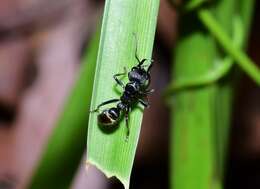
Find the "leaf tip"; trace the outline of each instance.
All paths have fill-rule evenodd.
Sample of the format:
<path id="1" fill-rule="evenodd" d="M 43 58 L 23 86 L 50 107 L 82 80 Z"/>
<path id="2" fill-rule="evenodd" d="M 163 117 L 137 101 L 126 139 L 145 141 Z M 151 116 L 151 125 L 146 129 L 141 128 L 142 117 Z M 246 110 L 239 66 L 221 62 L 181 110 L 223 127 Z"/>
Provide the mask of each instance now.
<path id="1" fill-rule="evenodd" d="M 87 172 L 89 170 L 90 166 L 93 166 L 100 171 L 109 179 L 113 177 L 116 177 L 123 185 L 125 189 L 129 189 L 129 179 L 124 178 L 117 174 L 107 170 L 107 169 L 104 168 L 96 162 L 94 160 L 88 159 L 86 161 L 86 165 L 85 167 Z"/>

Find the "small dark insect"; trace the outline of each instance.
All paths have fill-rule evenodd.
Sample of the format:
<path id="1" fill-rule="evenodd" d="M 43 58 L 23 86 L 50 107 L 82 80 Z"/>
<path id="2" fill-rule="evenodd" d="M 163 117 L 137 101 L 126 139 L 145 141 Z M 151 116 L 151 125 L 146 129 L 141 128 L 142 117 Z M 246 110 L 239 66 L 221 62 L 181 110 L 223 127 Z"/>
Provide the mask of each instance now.
<path id="1" fill-rule="evenodd" d="M 145 108 L 149 108 L 149 103 L 146 97 L 155 90 L 151 89 L 148 89 L 151 80 L 150 73 L 153 64 L 153 60 L 146 71 L 144 63 L 147 59 L 140 60 L 137 55 L 137 40 L 134 34 L 136 42 L 135 57 L 138 62 L 137 66 L 134 66 L 128 74 L 129 81 L 125 86 L 122 81 L 118 79 L 118 76 L 122 76 L 127 74 L 126 67 L 124 73 L 119 73 L 114 75 L 113 77 L 117 84 L 121 86 L 124 90 L 120 98 L 118 99 L 112 99 L 104 102 L 98 105 L 96 109 L 90 112 L 98 112 L 100 107 L 108 104 L 117 102 L 117 106 L 107 109 L 103 110 L 102 112 L 98 114 L 97 118 L 100 125 L 105 126 L 116 126 L 121 119 L 121 115 L 124 115 L 126 122 L 127 133 L 126 134 L 126 139 L 128 139 L 130 133 L 129 128 L 129 113 L 134 106 L 138 103 L 141 103 Z"/>

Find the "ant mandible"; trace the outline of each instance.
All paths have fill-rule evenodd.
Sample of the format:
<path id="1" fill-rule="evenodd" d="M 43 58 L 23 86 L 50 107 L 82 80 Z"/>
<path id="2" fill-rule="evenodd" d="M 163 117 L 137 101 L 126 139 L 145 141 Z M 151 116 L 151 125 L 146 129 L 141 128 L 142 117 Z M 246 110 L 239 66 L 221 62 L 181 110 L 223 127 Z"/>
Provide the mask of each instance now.
<path id="1" fill-rule="evenodd" d="M 90 112 L 98 112 L 100 107 L 109 104 L 118 102 L 116 106 L 108 109 L 103 110 L 102 112 L 98 114 L 97 119 L 99 124 L 103 126 L 113 126 L 117 125 L 120 120 L 122 114 L 124 114 L 126 122 L 127 133 L 126 134 L 126 139 L 128 139 L 130 133 L 129 128 L 129 113 L 134 106 L 138 103 L 141 103 L 146 109 L 150 106 L 147 100 L 147 96 L 155 90 L 148 88 L 150 84 L 151 80 L 150 72 L 153 64 L 153 60 L 151 60 L 151 63 L 146 71 L 144 68 L 145 67 L 144 63 L 147 59 L 140 60 L 137 55 L 137 39 L 135 34 L 133 34 L 135 38 L 136 44 L 135 53 L 135 57 L 138 62 L 138 64 L 132 68 L 130 72 L 128 72 L 128 77 L 129 81 L 125 86 L 122 81 L 117 78 L 127 74 L 126 67 L 124 73 L 119 73 L 114 75 L 113 77 L 117 84 L 121 86 L 124 91 L 119 99 L 112 99 L 104 102 L 98 105 L 96 109 Z"/>

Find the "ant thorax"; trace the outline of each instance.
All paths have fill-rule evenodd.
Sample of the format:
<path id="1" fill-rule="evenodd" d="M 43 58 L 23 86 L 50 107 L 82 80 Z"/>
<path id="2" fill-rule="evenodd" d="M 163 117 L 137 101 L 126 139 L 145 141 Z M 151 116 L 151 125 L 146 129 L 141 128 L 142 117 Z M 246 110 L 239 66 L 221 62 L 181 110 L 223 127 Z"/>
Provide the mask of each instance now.
<path id="1" fill-rule="evenodd" d="M 129 94 L 132 95 L 130 94 L 135 95 L 140 89 L 140 83 L 135 82 L 132 82 L 128 83 L 125 87 L 125 93 Z"/>

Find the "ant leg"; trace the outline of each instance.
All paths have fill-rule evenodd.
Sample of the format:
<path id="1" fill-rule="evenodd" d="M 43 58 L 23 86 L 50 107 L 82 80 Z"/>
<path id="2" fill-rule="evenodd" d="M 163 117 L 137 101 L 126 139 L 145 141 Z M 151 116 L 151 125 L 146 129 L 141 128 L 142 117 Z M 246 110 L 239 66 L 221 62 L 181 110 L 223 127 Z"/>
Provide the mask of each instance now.
<path id="1" fill-rule="evenodd" d="M 151 77 L 150 72 L 153 65 L 153 62 L 155 61 L 151 60 L 151 63 L 148 68 L 146 72 L 148 77 L 147 79 L 148 81 L 147 87 L 150 85 L 151 81 Z"/>
<path id="2" fill-rule="evenodd" d="M 117 84 L 119 84 L 123 89 L 124 87 L 124 83 L 123 85 L 122 81 L 121 81 L 116 77 L 120 76 L 125 75 L 127 74 L 127 70 L 125 66 L 124 69 L 124 73 L 120 73 L 113 75 L 113 77 Z"/>
<path id="3" fill-rule="evenodd" d="M 125 114 L 126 126 L 127 132 L 126 133 L 126 137 L 125 139 L 127 142 L 130 134 L 129 123 L 129 116 L 130 108 L 127 108 Z"/>
<path id="4" fill-rule="evenodd" d="M 144 94 L 148 95 L 154 92 L 155 90 L 154 89 L 150 89 L 144 92 L 146 93 Z"/>
<path id="5" fill-rule="evenodd" d="M 147 74 L 148 72 L 150 75 L 150 71 L 153 65 L 154 61 L 152 60 L 151 59 L 151 64 L 149 66 L 147 70 Z"/>
<path id="6" fill-rule="evenodd" d="M 139 65 L 138 63 L 137 67 L 141 67 L 143 64 L 147 59 L 141 59 L 143 60 L 139 61 Z"/>
<path id="7" fill-rule="evenodd" d="M 120 101 L 119 99 L 111 99 L 113 100 L 109 100 L 102 103 L 98 105 L 96 109 L 94 110 L 89 111 L 92 113 L 93 112 L 98 112 L 100 107 L 101 107 L 108 104 L 113 103 Z"/>
<path id="8" fill-rule="evenodd" d="M 155 90 L 154 89 L 150 89 L 145 91 L 140 91 L 139 94 L 145 96 L 152 94 Z"/>
<path id="9" fill-rule="evenodd" d="M 144 95 L 148 95 L 152 94 L 155 90 L 153 89 L 149 89 L 145 91 L 140 93 L 140 94 Z"/>
<path id="10" fill-rule="evenodd" d="M 144 107 L 145 108 L 149 108 L 150 106 L 149 102 L 145 101 L 142 99 L 138 99 L 138 100 Z"/>

